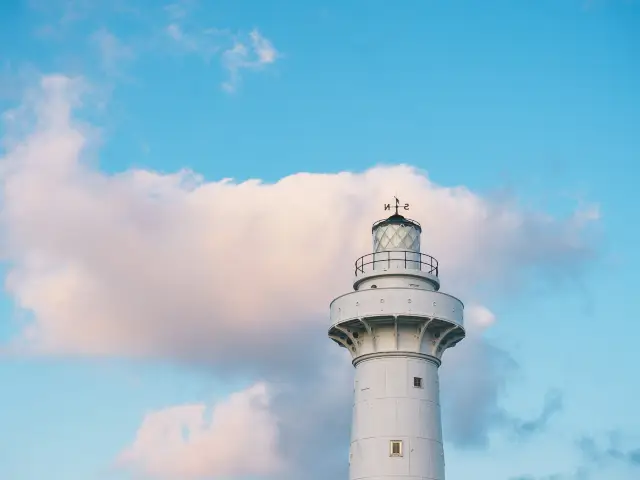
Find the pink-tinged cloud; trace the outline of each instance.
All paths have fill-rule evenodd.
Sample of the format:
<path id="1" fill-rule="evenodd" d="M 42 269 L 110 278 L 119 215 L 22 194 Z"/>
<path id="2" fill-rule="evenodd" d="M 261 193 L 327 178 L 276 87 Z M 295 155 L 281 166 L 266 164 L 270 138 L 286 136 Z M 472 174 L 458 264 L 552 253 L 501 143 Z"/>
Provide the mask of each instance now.
<path id="1" fill-rule="evenodd" d="M 35 100 L 38 128 L 18 142 L 3 159 L 3 225 L 6 236 L 6 255 L 12 266 L 6 284 L 19 306 L 35 314 L 24 347 L 36 352 L 69 354 L 172 355 L 188 343 L 189 350 L 215 358 L 225 356 L 241 344 L 249 355 L 262 354 L 275 337 L 293 334 L 310 322 L 326 322 L 326 311 L 332 297 L 349 290 L 354 258 L 370 251 L 370 223 L 382 215 L 381 206 L 396 189 L 412 204 L 411 215 L 422 222 L 424 231 L 423 249 L 439 258 L 444 290 L 461 295 L 473 285 L 513 276 L 526 266 L 589 254 L 587 246 L 580 240 L 585 221 L 581 215 L 562 221 L 540 214 L 522 211 L 514 205 L 493 203 L 462 187 L 450 188 L 435 185 L 422 173 L 408 166 L 374 168 L 362 173 L 315 174 L 299 173 L 269 185 L 256 180 L 238 183 L 228 180 L 208 182 L 187 171 L 168 175 L 135 169 L 115 175 L 106 175 L 82 160 L 88 139 L 71 118 L 71 100 L 76 98 L 74 83 L 60 76 L 43 80 L 41 97 Z"/>
<path id="2" fill-rule="evenodd" d="M 284 463 L 278 451 L 278 436 L 277 421 L 269 410 L 270 396 L 265 384 L 259 383 L 243 391 L 232 394 L 222 402 L 210 406 L 202 404 L 176 406 L 149 413 L 145 417 L 132 445 L 121 454 L 118 460 L 120 465 L 158 479 L 193 479 L 241 477 L 247 475 L 275 475 L 283 469 Z"/>

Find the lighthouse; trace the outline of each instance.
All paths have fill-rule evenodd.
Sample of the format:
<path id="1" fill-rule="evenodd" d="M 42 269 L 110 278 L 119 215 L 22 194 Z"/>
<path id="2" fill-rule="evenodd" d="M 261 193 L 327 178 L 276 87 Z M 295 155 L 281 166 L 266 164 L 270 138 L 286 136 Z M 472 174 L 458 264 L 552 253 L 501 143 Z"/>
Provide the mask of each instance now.
<path id="1" fill-rule="evenodd" d="M 353 412 L 349 460 L 349 480 L 444 480 L 445 468 L 439 395 L 439 380 L 438 371 L 444 351 L 464 338 L 462 302 L 453 296 L 440 292 L 439 267 L 436 258 L 421 252 L 421 227 L 419 223 L 400 214 L 399 210 L 408 210 L 410 206 L 395 199 L 395 207 L 386 203 L 385 210 L 396 210 L 392 215 L 372 225 L 373 252 L 356 259 L 353 291 L 334 299 L 330 306 L 329 338 L 350 352 L 355 371 Z"/>

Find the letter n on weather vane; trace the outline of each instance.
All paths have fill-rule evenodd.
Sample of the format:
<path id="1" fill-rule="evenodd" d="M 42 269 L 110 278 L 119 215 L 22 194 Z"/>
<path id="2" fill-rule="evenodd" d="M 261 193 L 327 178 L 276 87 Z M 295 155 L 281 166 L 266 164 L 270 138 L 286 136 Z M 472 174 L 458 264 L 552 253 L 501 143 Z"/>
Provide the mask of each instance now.
<path id="1" fill-rule="evenodd" d="M 401 206 L 400 203 L 399 199 L 396 197 L 394 197 L 395 201 L 395 203 L 394 207 L 390 204 L 389 203 L 385 204 L 384 205 L 384 210 L 387 211 L 391 210 L 391 208 L 396 208 L 395 209 L 395 214 L 398 215 L 398 211 L 401 207 L 402 208 L 406 211 L 410 210 L 409 209 L 409 203 L 405 203 L 405 204 Z"/>

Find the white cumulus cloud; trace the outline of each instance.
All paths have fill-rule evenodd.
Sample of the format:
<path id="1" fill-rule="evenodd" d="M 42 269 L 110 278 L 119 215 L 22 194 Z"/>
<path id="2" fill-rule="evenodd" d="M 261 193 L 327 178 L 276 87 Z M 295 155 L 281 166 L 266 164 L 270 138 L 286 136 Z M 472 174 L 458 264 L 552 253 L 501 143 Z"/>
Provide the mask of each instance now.
<path id="1" fill-rule="evenodd" d="M 167 175 L 143 169 L 109 175 L 92 166 L 93 131 L 75 120 L 73 113 L 80 103 L 82 82 L 62 76 L 46 77 L 21 107 L 5 115 L 8 131 L 15 130 L 1 161 L 3 254 L 9 268 L 5 286 L 18 307 L 30 315 L 30 321 L 4 349 L 17 354 L 147 357 L 202 364 L 226 374 L 246 374 L 281 387 L 269 409 L 279 419 L 278 448 L 297 478 L 320 449 L 331 453 L 313 478 L 329 478 L 344 467 L 341 450 L 348 441 L 350 389 L 327 390 L 327 384 L 349 385 L 350 364 L 326 337 L 329 301 L 350 289 L 354 259 L 371 251 L 370 226 L 382 213 L 380 208 L 398 188 L 423 226 L 423 250 L 439 259 L 443 290 L 458 296 L 469 305 L 468 338 L 444 356 L 443 398 L 450 398 L 450 434 L 461 441 L 481 442 L 493 418 L 509 355 L 489 343 L 482 334 L 496 320 L 477 297 L 487 286 L 514 285 L 538 267 L 555 275 L 568 275 L 593 255 L 584 229 L 598 217 L 578 211 L 568 218 L 558 218 L 478 195 L 466 188 L 436 185 L 425 173 L 409 166 L 379 166 L 360 173 L 313 174 L 299 173 L 269 184 L 260 181 L 206 180 L 188 170 Z M 258 42 L 253 45 L 262 61 L 269 61 L 268 47 Z M 207 468 L 186 454 L 174 461 Z M 143 426 L 141 432 L 157 431 Z"/>
<path id="2" fill-rule="evenodd" d="M 147 414 L 137 433 L 134 443 L 120 455 L 119 463 L 155 478 L 177 479 L 224 478 L 248 475 L 274 475 L 284 467 L 278 451 L 278 436 L 277 421 L 269 410 L 270 396 L 266 385 L 259 383 L 243 391 L 232 394 L 229 398 L 210 407 L 204 404 L 174 406 Z"/>

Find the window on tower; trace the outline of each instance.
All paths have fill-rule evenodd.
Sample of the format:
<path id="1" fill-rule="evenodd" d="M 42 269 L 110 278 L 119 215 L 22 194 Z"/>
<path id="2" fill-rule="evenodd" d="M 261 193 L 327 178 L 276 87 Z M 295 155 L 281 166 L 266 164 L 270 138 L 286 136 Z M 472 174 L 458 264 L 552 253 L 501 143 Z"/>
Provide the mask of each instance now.
<path id="1" fill-rule="evenodd" d="M 423 387 L 422 382 L 422 378 L 420 377 L 414 377 L 414 382 L 413 384 L 415 388 L 421 388 Z"/>
<path id="2" fill-rule="evenodd" d="M 399 457 L 403 456 L 402 451 L 402 441 L 398 440 L 392 440 L 390 443 L 390 456 L 393 457 Z"/>

